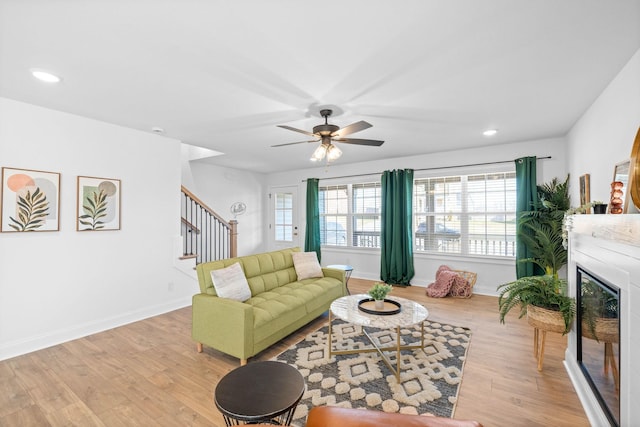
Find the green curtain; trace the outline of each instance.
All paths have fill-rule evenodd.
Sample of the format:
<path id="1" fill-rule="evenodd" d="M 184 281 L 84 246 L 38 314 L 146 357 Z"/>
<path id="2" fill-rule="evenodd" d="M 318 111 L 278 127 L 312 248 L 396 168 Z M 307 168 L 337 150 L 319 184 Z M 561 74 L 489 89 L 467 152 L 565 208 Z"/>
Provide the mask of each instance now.
<path id="1" fill-rule="evenodd" d="M 305 242 L 304 250 L 307 252 L 315 251 L 318 257 L 318 261 L 321 261 L 321 251 L 320 226 L 318 185 L 319 179 L 315 178 L 307 179 L 306 202 L 306 219 Z"/>
<path id="2" fill-rule="evenodd" d="M 382 174 L 381 186 L 382 205 L 381 214 L 381 280 L 390 284 L 410 285 L 410 280 L 414 277 L 412 226 L 413 176 L 413 169 L 386 171 Z"/>
<path id="3" fill-rule="evenodd" d="M 536 275 L 537 271 L 534 264 L 530 262 L 521 262 L 522 259 L 530 258 L 531 254 L 528 248 L 518 236 L 522 233 L 528 232 L 521 224 L 521 213 L 525 211 L 530 211 L 535 210 L 538 202 L 537 191 L 536 162 L 536 156 L 519 158 L 515 160 L 516 172 L 516 272 L 517 278 L 526 277 Z"/>

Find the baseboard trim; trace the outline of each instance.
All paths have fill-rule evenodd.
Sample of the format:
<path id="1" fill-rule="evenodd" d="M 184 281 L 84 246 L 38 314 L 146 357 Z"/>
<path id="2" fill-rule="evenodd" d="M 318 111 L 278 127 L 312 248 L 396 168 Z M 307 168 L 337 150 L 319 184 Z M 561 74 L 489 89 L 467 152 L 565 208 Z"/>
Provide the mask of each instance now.
<path id="1" fill-rule="evenodd" d="M 0 345 L 0 361 L 19 356 L 39 350 L 94 334 L 159 315 L 191 305 L 191 297 L 183 297 L 166 303 L 148 307 L 142 309 L 120 314 L 115 316 L 90 322 L 70 328 L 51 331 L 45 334 L 27 337 Z"/>

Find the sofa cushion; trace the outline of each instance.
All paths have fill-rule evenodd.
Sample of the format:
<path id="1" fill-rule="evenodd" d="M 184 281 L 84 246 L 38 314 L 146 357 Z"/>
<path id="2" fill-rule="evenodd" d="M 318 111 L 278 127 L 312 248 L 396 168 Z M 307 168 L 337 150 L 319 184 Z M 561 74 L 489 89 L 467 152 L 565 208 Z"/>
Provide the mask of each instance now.
<path id="1" fill-rule="evenodd" d="M 198 264 L 196 267 L 200 289 L 202 293 L 213 295 L 217 295 L 211 279 L 210 271 L 227 267 L 237 262 L 241 264 L 253 296 L 257 294 L 296 280 L 295 271 L 291 254 L 296 252 L 300 252 L 300 248 L 290 248 L 272 252 L 225 259 Z"/>
<path id="2" fill-rule="evenodd" d="M 312 278 L 319 278 L 324 276 L 318 260 L 316 252 L 298 252 L 296 253 L 292 253 L 292 257 L 298 280 L 302 280 Z"/>
<path id="3" fill-rule="evenodd" d="M 284 286 L 284 288 L 289 288 L 293 294 L 304 300 L 307 313 L 311 313 L 321 307 L 329 304 L 337 298 L 343 296 L 343 290 L 342 283 L 338 279 L 327 277 L 317 279 L 308 279 L 301 281 L 291 283 Z"/>
<path id="4" fill-rule="evenodd" d="M 306 315 L 306 310 L 304 300 L 293 294 L 289 290 L 284 287 L 280 287 L 271 291 L 264 292 L 253 297 L 245 302 L 253 307 L 254 327 L 254 341 L 259 341 L 269 336 Z"/>
<path id="5" fill-rule="evenodd" d="M 221 269 L 211 271 L 211 276 L 217 295 L 222 298 L 226 298 L 238 301 L 243 302 L 251 298 L 251 291 L 241 266 L 239 263 L 234 263 L 228 267 Z"/>

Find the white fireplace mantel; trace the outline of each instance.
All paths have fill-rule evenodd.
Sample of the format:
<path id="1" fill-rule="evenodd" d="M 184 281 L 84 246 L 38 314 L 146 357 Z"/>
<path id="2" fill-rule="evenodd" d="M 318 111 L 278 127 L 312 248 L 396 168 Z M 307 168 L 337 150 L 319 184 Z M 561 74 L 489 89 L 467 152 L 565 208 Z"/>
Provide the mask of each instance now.
<path id="1" fill-rule="evenodd" d="M 620 288 L 620 303 L 619 307 L 620 319 L 620 426 L 632 426 L 640 420 L 640 363 L 638 359 L 640 352 L 640 315 L 640 215 L 574 215 L 570 219 L 568 276 L 570 296 L 575 297 L 577 288 L 577 266 L 581 266 L 591 273 Z M 591 424 L 598 427 L 610 425 L 600 406 L 577 362 L 577 339 L 575 326 L 570 333 L 564 363 Z"/>

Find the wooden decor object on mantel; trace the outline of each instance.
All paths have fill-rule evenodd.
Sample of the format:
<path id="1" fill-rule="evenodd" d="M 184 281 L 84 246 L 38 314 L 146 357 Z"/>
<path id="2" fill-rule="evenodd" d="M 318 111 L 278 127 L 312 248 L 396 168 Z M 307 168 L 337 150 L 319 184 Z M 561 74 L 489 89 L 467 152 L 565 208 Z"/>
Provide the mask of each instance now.
<path id="1" fill-rule="evenodd" d="M 611 193 L 609 207 L 609 213 L 614 214 L 622 214 L 624 204 L 623 200 L 624 190 L 625 190 L 623 181 L 613 181 L 611 184 Z M 617 171 L 619 167 L 617 165 L 616 169 Z"/>

